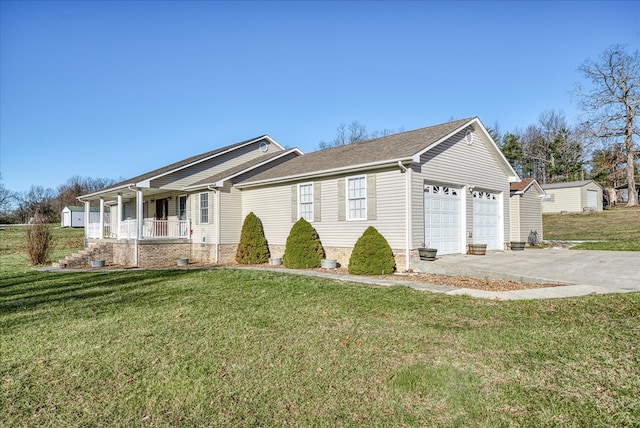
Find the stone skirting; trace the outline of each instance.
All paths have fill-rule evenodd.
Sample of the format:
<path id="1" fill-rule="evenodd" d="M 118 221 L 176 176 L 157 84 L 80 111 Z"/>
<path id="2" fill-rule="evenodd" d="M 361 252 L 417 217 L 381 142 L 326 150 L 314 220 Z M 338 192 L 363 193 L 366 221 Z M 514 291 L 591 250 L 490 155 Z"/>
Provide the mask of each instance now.
<path id="1" fill-rule="evenodd" d="M 211 264 L 216 262 L 216 245 L 196 243 L 177 239 L 175 240 L 142 240 L 138 241 L 132 240 L 100 240 L 102 251 L 108 264 L 130 267 L 136 266 L 136 245 L 137 247 L 137 266 L 142 268 L 175 266 L 177 258 L 187 258 L 193 263 Z M 338 266 L 347 267 L 353 248 L 341 247 L 325 247 L 325 259 L 336 259 Z M 221 244 L 218 249 L 219 264 L 234 264 L 237 248 L 237 244 Z M 402 272 L 405 268 L 405 255 L 403 250 L 393 250 L 396 263 L 396 270 Z M 271 257 L 283 257 L 285 250 L 285 245 L 270 245 L 269 248 Z M 411 252 L 411 257 L 417 258 L 418 254 L 416 250 Z"/>

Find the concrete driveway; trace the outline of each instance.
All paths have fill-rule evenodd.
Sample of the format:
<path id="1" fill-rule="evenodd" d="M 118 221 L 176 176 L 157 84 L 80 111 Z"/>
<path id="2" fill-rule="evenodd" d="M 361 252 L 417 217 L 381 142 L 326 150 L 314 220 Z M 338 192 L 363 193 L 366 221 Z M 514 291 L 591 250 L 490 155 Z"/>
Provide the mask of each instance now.
<path id="1" fill-rule="evenodd" d="M 449 294 L 469 294 L 478 297 L 490 298 L 495 297 L 506 300 L 515 299 L 568 297 L 591 294 L 618 293 L 640 291 L 640 252 L 591 251 L 552 248 L 548 249 L 527 249 L 523 251 L 493 251 L 484 256 L 462 255 L 445 255 L 432 262 L 416 261 L 413 267 L 421 272 L 515 280 L 523 282 L 563 283 L 567 286 L 503 292 L 490 292 L 478 290 L 455 290 Z"/>

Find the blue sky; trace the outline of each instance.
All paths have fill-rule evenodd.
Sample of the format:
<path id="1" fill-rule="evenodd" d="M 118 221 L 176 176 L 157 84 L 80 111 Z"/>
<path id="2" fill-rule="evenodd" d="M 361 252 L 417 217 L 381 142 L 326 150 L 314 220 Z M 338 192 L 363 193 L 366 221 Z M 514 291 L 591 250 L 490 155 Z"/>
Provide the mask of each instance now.
<path id="1" fill-rule="evenodd" d="M 283 145 L 313 152 L 321 140 L 331 141 L 340 122 L 358 121 L 370 130 L 410 130 L 464 117 L 479 116 L 487 127 L 498 123 L 503 133 L 532 124 L 544 110 L 563 110 L 570 122 L 577 120 L 578 110 L 570 92 L 582 78 L 577 68 L 586 58 L 595 58 L 612 43 L 626 44 L 630 51 L 640 49 L 640 1 L 505 2 L 308 2 L 106 1 L 100 2 L 0 1 L 0 172 L 5 188 L 22 192 L 33 185 L 55 188 L 74 175 L 119 179 L 130 177 L 186 157 L 267 133 Z"/>

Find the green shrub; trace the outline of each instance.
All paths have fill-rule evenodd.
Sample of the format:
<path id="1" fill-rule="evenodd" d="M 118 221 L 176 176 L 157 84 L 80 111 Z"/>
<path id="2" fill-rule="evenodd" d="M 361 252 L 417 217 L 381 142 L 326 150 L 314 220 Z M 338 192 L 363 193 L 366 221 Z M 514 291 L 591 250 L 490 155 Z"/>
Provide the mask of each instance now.
<path id="1" fill-rule="evenodd" d="M 385 238 L 373 227 L 369 226 L 355 244 L 349 261 L 348 270 L 350 274 L 379 275 L 392 273 L 395 269 L 395 262 L 392 250 Z"/>
<path id="2" fill-rule="evenodd" d="M 252 212 L 245 217 L 238 246 L 235 259 L 239 264 L 257 264 L 266 263 L 270 255 L 268 245 L 260 219 Z"/>
<path id="3" fill-rule="evenodd" d="M 288 268 L 308 268 L 319 267 L 324 254 L 324 250 L 318 235 L 316 231 L 311 224 L 301 217 L 293 226 L 287 239 L 283 261 L 284 266 Z"/>

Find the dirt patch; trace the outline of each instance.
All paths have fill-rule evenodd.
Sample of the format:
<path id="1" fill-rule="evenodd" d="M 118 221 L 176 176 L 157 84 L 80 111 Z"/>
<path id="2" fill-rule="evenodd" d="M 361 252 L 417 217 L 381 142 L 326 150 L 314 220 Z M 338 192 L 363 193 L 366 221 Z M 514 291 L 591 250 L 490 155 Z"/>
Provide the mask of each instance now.
<path id="1" fill-rule="evenodd" d="M 536 283 L 520 282 L 508 280 L 503 280 L 444 275 L 434 274 L 397 274 L 393 275 L 384 275 L 385 278 L 408 281 L 412 281 L 431 284 L 483 290 L 488 291 L 509 291 L 553 287 L 563 285 L 556 283 Z"/>
<path id="2" fill-rule="evenodd" d="M 482 278 L 420 273 L 395 273 L 395 274 L 372 276 L 374 278 L 414 282 L 428 284 L 450 286 L 458 288 L 466 288 L 490 291 L 509 291 L 552 287 L 564 285 L 559 283 L 534 283 Z M 349 275 L 347 268 L 327 269 L 317 268 L 316 270 L 334 274 L 343 275 L 348 279 Z"/>

